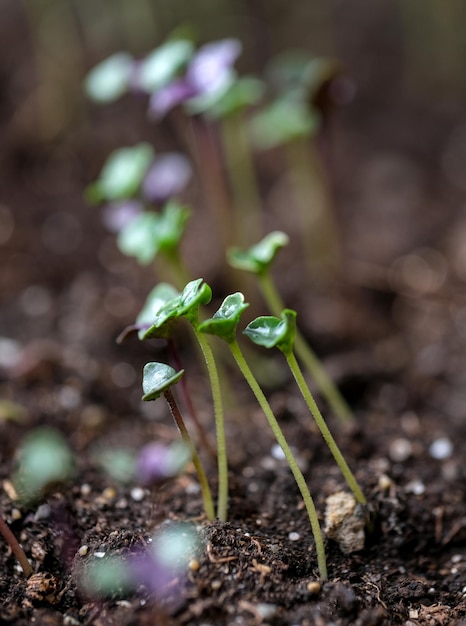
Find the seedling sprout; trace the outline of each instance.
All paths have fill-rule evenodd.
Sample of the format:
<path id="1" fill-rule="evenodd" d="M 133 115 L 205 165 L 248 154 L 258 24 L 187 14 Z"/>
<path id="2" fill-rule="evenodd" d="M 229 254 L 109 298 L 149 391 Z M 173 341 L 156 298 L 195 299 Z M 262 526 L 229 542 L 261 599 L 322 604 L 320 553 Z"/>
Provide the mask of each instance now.
<path id="1" fill-rule="evenodd" d="M 265 316 L 259 317 L 250 323 L 243 332 L 255 344 L 268 348 L 277 347 L 284 355 L 302 395 L 325 441 L 355 497 L 360 504 L 366 504 L 366 500 L 354 476 L 348 466 L 331 433 L 305 381 L 304 377 L 294 354 L 293 349 L 296 333 L 296 312 L 290 309 L 285 309 L 280 318 L 273 316 Z"/>
<path id="2" fill-rule="evenodd" d="M 145 365 L 143 372 L 143 401 L 150 401 L 155 400 L 162 395 L 165 397 L 172 416 L 179 430 L 183 441 L 190 451 L 192 458 L 199 480 L 201 488 L 205 512 L 208 519 L 213 520 L 215 516 L 212 497 L 210 489 L 202 463 L 197 453 L 189 432 L 186 427 L 180 410 L 171 390 L 171 387 L 179 381 L 183 375 L 184 370 L 176 371 L 168 365 L 156 362 L 151 362 Z"/>
<path id="3" fill-rule="evenodd" d="M 249 385 L 265 415 L 271 429 L 278 443 L 282 449 L 303 498 L 310 521 L 316 547 L 319 573 L 322 580 L 327 580 L 327 569 L 324 543 L 314 503 L 304 477 L 274 414 L 261 388 L 248 365 L 241 350 L 236 338 L 236 329 L 242 313 L 249 306 L 244 301 L 244 295 L 238 292 L 227 296 L 218 310 L 213 317 L 201 323 L 198 329 L 201 333 L 213 334 L 226 341 L 235 360 L 241 372 Z"/>
<path id="4" fill-rule="evenodd" d="M 246 250 L 238 248 L 231 248 L 227 253 L 229 264 L 235 268 L 250 272 L 256 275 L 263 296 L 271 313 L 278 317 L 285 307 L 273 280 L 271 273 L 271 267 L 279 250 L 288 244 L 288 236 L 279 230 L 270 233 L 257 244 Z M 331 407 L 342 422 L 352 421 L 353 417 L 351 410 L 325 370 L 317 356 L 309 346 L 301 332 L 297 328 L 295 339 L 295 346 L 296 352 L 304 364 L 309 374 L 314 380 Z"/>

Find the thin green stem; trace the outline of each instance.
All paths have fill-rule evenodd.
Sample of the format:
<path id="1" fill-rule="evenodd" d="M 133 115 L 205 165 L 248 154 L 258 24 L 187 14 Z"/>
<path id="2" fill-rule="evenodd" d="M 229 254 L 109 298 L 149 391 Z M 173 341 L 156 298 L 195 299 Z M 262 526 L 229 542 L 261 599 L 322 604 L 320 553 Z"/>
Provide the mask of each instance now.
<path id="1" fill-rule="evenodd" d="M 270 427 L 278 443 L 282 449 L 302 496 L 310 521 L 316 547 L 318 565 L 320 577 L 323 581 L 327 580 L 327 568 L 324 544 L 321 530 L 313 500 L 303 475 L 290 448 L 275 416 L 265 396 L 255 378 L 246 361 L 236 340 L 229 344 L 233 356 L 239 368 L 249 385 L 266 417 Z"/>
<path id="2" fill-rule="evenodd" d="M 326 399 L 338 418 L 343 422 L 351 422 L 354 418 L 350 408 L 336 386 L 327 373 L 316 355 L 310 347 L 299 330 L 297 328 L 295 340 L 295 349 L 298 356 L 303 363 L 306 369 L 315 382 L 322 394 Z M 281 311 L 285 308 L 282 300 L 272 280 L 269 271 L 258 275 L 260 287 L 267 305 L 274 316 L 280 317 Z"/>
<path id="3" fill-rule="evenodd" d="M 33 569 L 23 549 L 1 515 L 0 516 L 0 533 L 2 534 L 22 568 L 26 577 L 28 578 L 33 574 Z"/>
<path id="4" fill-rule="evenodd" d="M 183 418 L 176 401 L 170 389 L 168 389 L 164 392 L 164 396 L 168 404 L 172 416 L 180 432 L 182 439 L 191 452 L 192 458 L 198 477 L 201 489 L 205 512 L 208 519 L 211 521 L 215 519 L 214 505 L 212 495 L 202 463 L 195 449 L 193 442 L 184 422 Z"/>
<path id="5" fill-rule="evenodd" d="M 336 274 L 340 266 L 340 245 L 338 233 L 333 213 L 333 205 L 327 178 L 314 142 L 303 138 L 298 138 L 286 144 L 286 149 L 294 192 L 300 213 L 301 229 L 304 249 L 307 256 L 309 272 L 318 280 L 324 277 L 328 279 Z"/>
<path id="6" fill-rule="evenodd" d="M 217 517 L 222 521 L 227 521 L 228 501 L 228 470 L 223 407 L 220 383 L 218 372 L 214 356 L 211 348 L 205 336 L 194 328 L 196 336 L 204 357 L 209 377 L 211 387 L 215 418 L 217 445 L 218 481 L 219 480 L 217 510 Z"/>
<path id="7" fill-rule="evenodd" d="M 337 463 L 348 485 L 359 503 L 366 504 L 366 499 L 354 476 L 346 462 L 333 437 L 307 385 L 301 370 L 294 354 L 291 352 L 285 355 L 290 369 L 303 396 L 310 411 L 313 416 L 322 435 Z"/>
<path id="8" fill-rule="evenodd" d="M 247 246 L 261 238 L 262 232 L 262 205 L 257 183 L 257 179 L 245 123 L 241 113 L 236 113 L 223 119 L 221 123 L 223 150 L 232 189 L 235 207 L 237 213 L 235 221 L 236 231 L 236 240 Z"/>
<path id="9" fill-rule="evenodd" d="M 182 259 L 178 248 L 170 254 L 166 254 L 165 257 L 169 264 L 170 268 L 174 281 L 176 287 L 181 290 L 186 284 L 192 280 L 192 278 L 185 264 Z"/>
<path id="10" fill-rule="evenodd" d="M 187 381 L 185 376 L 183 376 L 180 381 L 181 392 L 182 392 L 184 401 L 187 407 L 192 420 L 196 428 L 200 442 L 212 459 L 216 459 L 217 455 L 213 445 L 210 440 L 204 427 L 200 420 L 194 405 Z M 167 339 L 167 347 L 175 368 L 178 371 L 183 369 L 182 363 L 175 343 L 172 337 Z"/>

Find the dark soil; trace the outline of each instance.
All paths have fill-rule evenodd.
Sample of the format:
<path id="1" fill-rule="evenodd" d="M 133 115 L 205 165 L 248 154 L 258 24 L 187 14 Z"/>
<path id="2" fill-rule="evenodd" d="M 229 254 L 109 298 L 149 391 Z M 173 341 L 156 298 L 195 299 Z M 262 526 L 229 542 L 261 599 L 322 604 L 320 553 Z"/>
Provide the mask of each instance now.
<path id="1" fill-rule="evenodd" d="M 464 356 L 466 349 L 466 260 L 460 196 L 439 174 L 438 138 L 432 129 L 453 127 L 452 109 L 419 113 L 418 103 L 405 102 L 405 109 L 373 102 L 364 93 L 338 119 L 336 138 L 340 158 L 333 172 L 339 221 L 344 243 L 344 276 L 326 288 L 308 281 L 304 286 L 297 245 L 284 250 L 277 279 L 288 304 L 297 308 L 303 328 L 356 413 L 355 424 L 340 424 L 317 395 L 331 428 L 368 499 L 365 548 L 345 556 L 335 542 L 327 540 L 329 580 L 320 586 L 310 525 L 287 464 L 274 454 L 274 442 L 261 412 L 229 363 L 225 365 L 234 395 L 226 408 L 231 488 L 228 523 L 206 523 L 196 477 L 191 470 L 159 489 L 135 491 L 136 483 L 122 484 L 109 477 L 98 464 L 99 450 L 123 448 L 136 450 L 149 440 L 176 441 L 177 433 L 162 402 L 141 403 L 141 368 L 149 360 L 165 358 L 164 348 L 130 339 L 118 347 L 114 340 L 124 326 L 133 321 L 154 281 L 151 272 L 120 256 L 97 211 L 85 207 L 81 193 L 111 149 L 130 140 L 110 134 L 129 122 L 133 139 L 151 132 L 138 105 L 124 102 L 107 113 L 92 111 L 62 136 L 44 140 L 14 112 L 15 99 L 2 94 L 2 127 L 0 231 L 0 263 L 1 331 L 0 398 L 16 404 L 0 411 L 0 510 L 30 558 L 36 572 L 54 575 L 59 587 L 47 597 L 31 588 L 2 538 L 0 542 L 0 623 L 19 625 L 243 625 L 377 625 L 441 626 L 466 623 L 466 404 Z M 142 546 L 169 520 L 178 520 L 196 528 L 200 536 L 199 566 L 190 570 L 188 583 L 176 598 L 168 591 L 154 599 L 142 588 L 138 594 L 100 599 L 83 594 L 78 577 L 96 552 L 123 554 Z M 344 481 L 277 356 L 273 385 L 263 374 L 267 394 L 305 474 L 322 520 L 327 496 L 345 488 Z M 10 480 L 17 446 L 27 432 L 44 424 L 64 433 L 78 460 L 75 479 L 29 508 L 15 500 Z M 226 292 L 222 261 L 204 252 L 198 240 L 199 225 L 205 217 L 201 208 L 185 246 L 195 271 L 213 283 L 218 299 Z M 180 346 L 188 381 L 205 427 L 213 437 L 212 410 L 204 374 L 187 340 Z M 1 71 L 6 94 L 21 88 L 13 68 L 21 65 L 19 59 Z M 270 195 L 271 225 L 287 230 L 287 216 L 278 216 Z M 390 130 L 385 129 L 371 109 L 392 116 Z M 438 458 L 434 444 L 446 439 L 447 451 Z M 264 187 L 277 170 L 271 156 L 270 172 L 264 173 Z M 211 483 L 215 484 L 216 466 L 207 462 Z M 176 141 L 169 127 L 161 143 Z M 409 138 L 423 136 L 423 147 Z"/>

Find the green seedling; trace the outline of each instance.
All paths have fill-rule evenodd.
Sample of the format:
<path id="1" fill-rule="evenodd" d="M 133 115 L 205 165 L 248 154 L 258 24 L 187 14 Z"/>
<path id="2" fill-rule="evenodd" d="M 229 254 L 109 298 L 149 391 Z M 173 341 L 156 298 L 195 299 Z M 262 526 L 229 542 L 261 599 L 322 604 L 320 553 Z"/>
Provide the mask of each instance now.
<path id="1" fill-rule="evenodd" d="M 180 410 L 171 390 L 171 387 L 179 381 L 183 375 L 184 370 L 177 371 L 164 363 L 151 362 L 145 365 L 143 372 L 143 389 L 144 393 L 143 398 L 144 401 L 152 401 L 163 395 L 167 402 L 172 416 L 179 431 L 183 441 L 191 452 L 192 458 L 198 477 L 201 489 L 205 512 L 208 519 L 212 521 L 215 517 L 212 495 L 202 463 L 197 453 L 189 432 L 186 427 Z"/>
<path id="2" fill-rule="evenodd" d="M 91 70 L 87 76 L 85 82 L 85 90 L 88 97 L 94 101 L 103 104 L 110 103 L 118 99 L 126 93 L 129 89 L 130 79 L 134 64 L 133 58 L 127 53 L 121 52 L 113 55 L 100 63 Z"/>
<path id="3" fill-rule="evenodd" d="M 28 578 L 32 575 L 33 569 L 23 549 L 0 513 L 0 531 L 15 557 L 23 570 L 25 576 Z"/>
<path id="4" fill-rule="evenodd" d="M 173 80 L 186 65 L 194 54 L 194 44 L 188 39 L 175 38 L 167 41 L 147 55 L 142 61 L 138 69 L 138 86 L 148 93 L 152 93 L 164 87 Z"/>
<path id="5" fill-rule="evenodd" d="M 186 223 L 191 213 L 188 208 L 179 204 L 172 199 L 165 205 L 160 213 L 146 211 L 133 218 L 119 234 L 117 241 L 120 251 L 126 255 L 135 257 L 141 265 L 147 265 L 153 262 L 158 254 L 162 255 L 168 260 L 176 281 L 180 286 L 186 284 L 188 275 L 180 254 L 180 244 L 185 228 Z"/>
<path id="6" fill-rule="evenodd" d="M 73 476 L 75 466 L 74 457 L 63 435 L 54 429 L 43 427 L 30 432 L 23 441 L 17 451 L 17 468 L 12 477 L 13 482 L 21 500 L 27 503 L 36 501 L 57 485 L 61 485 Z"/>
<path id="7" fill-rule="evenodd" d="M 137 332 L 140 340 L 143 340 L 147 338 L 146 334 L 149 328 L 153 325 L 153 321 L 159 311 L 165 304 L 178 298 L 180 293 L 177 289 L 170 284 L 162 282 L 155 286 L 147 297 L 144 305 L 137 317 L 135 324 L 127 326 L 117 338 L 117 343 L 121 343 L 130 333 Z M 186 381 L 185 377 L 182 377 L 180 383 L 184 401 L 188 408 L 191 417 L 197 430 L 200 440 L 204 448 L 209 451 L 210 455 L 215 458 L 216 454 L 213 448 L 202 424 L 199 419 L 192 400 Z M 172 336 L 175 320 L 171 320 L 152 331 L 156 337 L 165 339 L 167 343 L 167 347 L 171 357 L 172 362 L 176 369 L 182 369 L 180 360 L 175 342 Z"/>
<path id="8" fill-rule="evenodd" d="M 208 342 L 202 333 L 198 332 L 199 318 L 199 307 L 210 302 L 212 295 L 211 289 L 201 278 L 188 283 L 179 295 L 165 303 L 154 316 L 152 325 L 141 335 L 144 339 L 155 337 L 166 336 L 167 332 L 171 331 L 170 327 L 176 319 L 186 318 L 193 329 L 204 358 L 209 378 L 212 394 L 214 409 L 216 429 L 219 490 L 218 494 L 217 515 L 220 520 L 226 521 L 228 504 L 228 472 L 222 397 L 219 376 L 213 352 Z"/>
<path id="9" fill-rule="evenodd" d="M 104 201 L 109 202 L 131 198 L 137 193 L 153 159 L 155 154 L 151 145 L 144 142 L 131 147 L 117 149 L 110 154 L 102 169 L 98 180 L 88 186 L 86 193 L 87 200 L 94 204 Z"/>
<path id="10" fill-rule="evenodd" d="M 256 319 L 249 324 L 243 332 L 255 344 L 268 348 L 277 347 L 284 355 L 290 369 L 304 399 L 324 439 L 336 461 L 348 485 L 351 489 L 356 499 L 360 504 L 365 505 L 366 500 L 355 478 L 337 445 L 306 383 L 293 351 L 296 334 L 296 312 L 290 309 L 285 309 L 280 318 L 273 316 L 263 316 Z"/>
<path id="11" fill-rule="evenodd" d="M 274 414 L 261 388 L 248 365 L 241 350 L 236 338 L 236 331 L 242 313 L 249 306 L 244 301 L 244 295 L 238 292 L 227 296 L 218 310 L 213 317 L 201 323 L 198 328 L 199 332 L 213 334 L 226 341 L 235 360 L 242 374 L 249 385 L 265 415 L 271 429 L 284 454 L 301 494 L 307 510 L 316 547 L 319 572 L 322 581 L 327 579 L 327 568 L 324 544 L 322 534 L 313 500 L 303 475 Z"/>
<path id="12" fill-rule="evenodd" d="M 264 298 L 270 311 L 273 315 L 278 316 L 285 307 L 276 287 L 271 274 L 271 267 L 279 250 L 288 244 L 288 236 L 280 231 L 271 232 L 257 244 L 245 251 L 238 248 L 233 248 L 229 250 L 227 255 L 230 266 L 255 274 Z M 350 408 L 325 370 L 317 356 L 310 347 L 301 333 L 297 329 L 295 340 L 295 351 L 304 364 L 310 376 L 316 383 L 321 392 L 339 419 L 345 423 L 354 419 Z"/>

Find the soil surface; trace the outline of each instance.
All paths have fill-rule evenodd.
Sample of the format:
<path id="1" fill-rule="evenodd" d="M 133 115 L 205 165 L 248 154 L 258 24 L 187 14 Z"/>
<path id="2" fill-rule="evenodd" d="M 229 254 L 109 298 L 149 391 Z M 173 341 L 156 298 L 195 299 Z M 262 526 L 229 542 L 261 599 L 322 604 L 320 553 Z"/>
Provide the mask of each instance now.
<path id="1" fill-rule="evenodd" d="M 227 357 L 223 364 L 230 386 L 226 409 L 230 481 L 229 522 L 206 522 L 196 475 L 191 469 L 160 487 L 147 490 L 136 483 L 118 481 L 102 469 L 103 453 L 123 449 L 135 451 L 150 440 L 172 443 L 178 435 L 163 402 L 141 403 L 141 370 L 146 361 L 167 359 L 164 345 L 142 344 L 132 337 L 119 346 L 114 342 L 120 331 L 134 320 L 154 282 L 153 272 L 120 255 L 97 210 L 86 207 L 82 192 L 112 148 L 154 133 L 138 103 L 123 101 L 108 112 L 91 110 L 62 136 L 44 140 L 16 109 L 16 99 L 2 95 L 0 113 L 5 140 L 1 146 L 0 265 L 1 333 L 0 342 L 0 511 L 29 556 L 36 574 L 55 577 L 26 579 L 4 541 L 0 539 L 0 623 L 16 625 L 181 626 L 377 625 L 440 626 L 466 623 L 466 402 L 464 356 L 466 349 L 466 221 L 462 219 L 460 194 L 439 174 L 438 131 L 453 127 L 452 109 L 419 114 L 418 102 L 390 108 L 390 130 L 381 123 L 391 103 L 375 106 L 364 92 L 338 118 L 335 133 L 338 157 L 332 172 L 345 270 L 332 284 L 323 285 L 302 276 L 299 243 L 282 251 L 276 279 L 288 305 L 296 308 L 303 331 L 356 413 L 352 424 L 339 423 L 314 388 L 320 407 L 367 498 L 364 548 L 345 555 L 336 541 L 326 539 L 329 580 L 320 584 L 311 528 L 297 488 L 257 405 Z M 94 559 L 143 549 L 170 522 L 181 522 L 198 533 L 199 545 L 182 586 L 175 579 L 156 597 L 143 586 L 136 593 L 101 596 L 83 591 L 81 574 Z M 264 352 L 253 352 L 268 397 L 309 484 L 323 526 L 327 497 L 347 488 L 279 356 L 264 365 Z M 11 482 L 17 447 L 28 432 L 44 424 L 63 432 L 77 460 L 74 478 L 31 506 L 19 503 Z M 201 204 L 184 246 L 194 272 L 213 284 L 216 301 L 228 293 L 229 286 L 215 248 L 206 251 L 199 242 L 200 224 L 210 224 L 208 210 Z M 211 399 L 204 373 L 187 335 L 179 345 L 187 380 L 202 423 L 214 439 Z M 287 183 L 271 184 L 279 168 L 273 154 L 262 172 L 270 225 L 298 235 L 299 227 L 277 211 Z M 3 95 L 22 88 L 12 67 L 2 67 Z M 160 130 L 162 146 L 177 144 L 173 127 Z M 217 466 L 203 453 L 214 493 Z M 190 200 L 199 201 L 199 190 L 192 188 Z M 124 138 L 114 133 L 127 123 Z M 423 146 L 409 139 L 422 135 Z"/>

